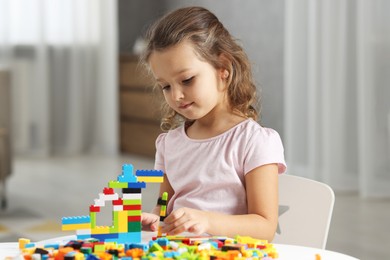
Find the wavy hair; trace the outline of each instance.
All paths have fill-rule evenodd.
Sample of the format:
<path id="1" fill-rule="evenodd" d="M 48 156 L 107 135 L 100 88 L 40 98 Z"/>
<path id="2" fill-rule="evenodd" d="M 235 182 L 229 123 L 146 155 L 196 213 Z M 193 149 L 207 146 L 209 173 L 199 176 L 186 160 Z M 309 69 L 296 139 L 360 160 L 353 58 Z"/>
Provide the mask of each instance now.
<path id="1" fill-rule="evenodd" d="M 256 87 L 253 80 L 251 65 L 247 56 L 243 49 L 236 41 L 213 13 L 202 7 L 188 7 L 178 9 L 164 16 L 155 22 L 148 30 L 145 36 L 146 44 L 146 48 L 141 57 L 141 63 L 145 65 L 150 70 L 148 63 L 150 57 L 153 51 L 162 51 L 168 48 L 184 41 L 189 41 L 200 58 L 209 63 L 216 69 L 225 69 L 229 72 L 229 76 L 227 80 L 227 91 L 228 101 L 232 110 L 257 120 L 259 114 L 256 108 L 257 106 Z M 162 112 L 161 129 L 167 131 L 177 127 L 188 120 L 168 106 L 167 102 L 163 102 L 162 107 Z M 224 59 L 221 59 L 221 54 Z"/>

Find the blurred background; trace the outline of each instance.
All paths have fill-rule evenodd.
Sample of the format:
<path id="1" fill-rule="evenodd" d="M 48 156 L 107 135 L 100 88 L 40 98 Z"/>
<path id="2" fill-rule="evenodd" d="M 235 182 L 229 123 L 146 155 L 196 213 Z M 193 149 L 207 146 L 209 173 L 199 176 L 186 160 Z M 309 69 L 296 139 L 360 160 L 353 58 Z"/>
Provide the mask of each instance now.
<path id="1" fill-rule="evenodd" d="M 328 183 L 336 191 L 336 202 L 327 248 L 365 259 L 383 259 L 388 255 L 386 245 L 390 245 L 388 222 L 390 218 L 390 53 L 390 2 L 385 0 L 362 1 L 258 0 L 237 1 L 233 0 L 196 1 L 162 0 L 102 0 L 98 1 L 34 0 L 0 0 L 0 194 L 2 209 L 0 213 L 0 241 L 15 241 L 23 235 L 36 239 L 45 239 L 62 233 L 58 230 L 60 217 L 86 214 L 90 203 L 100 190 L 120 173 L 122 163 L 132 163 L 137 168 L 153 168 L 154 141 L 159 133 L 158 106 L 151 96 L 151 83 L 145 72 L 137 64 L 137 56 L 142 48 L 142 34 L 153 21 L 168 11 L 182 6 L 195 5 L 204 6 L 214 12 L 246 51 L 251 61 L 261 97 L 262 111 L 261 124 L 279 131 L 283 140 L 289 173 Z M 150 209 L 154 203 L 158 185 L 151 184 L 144 193 L 145 209 Z"/>

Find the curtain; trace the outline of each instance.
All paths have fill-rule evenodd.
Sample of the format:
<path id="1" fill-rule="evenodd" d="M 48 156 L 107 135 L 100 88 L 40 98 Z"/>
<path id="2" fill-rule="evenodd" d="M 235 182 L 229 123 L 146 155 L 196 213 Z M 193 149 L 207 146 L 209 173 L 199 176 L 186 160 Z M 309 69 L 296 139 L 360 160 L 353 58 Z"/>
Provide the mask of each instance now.
<path id="1" fill-rule="evenodd" d="M 11 72 L 12 92 L 12 134 L 14 153 L 28 155 L 76 154 L 93 152 L 107 154 L 115 154 L 117 150 L 117 28 L 116 1 L 101 0 L 0 0 L 0 64 Z"/>
<path id="2" fill-rule="evenodd" d="M 390 122 L 390 17 L 387 13 L 390 9 L 390 2 L 385 0 L 361 1 L 344 0 L 320 1 L 300 0 L 285 2 L 285 90 L 285 136 L 286 158 L 290 173 L 326 182 L 337 191 L 356 191 L 363 197 L 390 197 Z"/>

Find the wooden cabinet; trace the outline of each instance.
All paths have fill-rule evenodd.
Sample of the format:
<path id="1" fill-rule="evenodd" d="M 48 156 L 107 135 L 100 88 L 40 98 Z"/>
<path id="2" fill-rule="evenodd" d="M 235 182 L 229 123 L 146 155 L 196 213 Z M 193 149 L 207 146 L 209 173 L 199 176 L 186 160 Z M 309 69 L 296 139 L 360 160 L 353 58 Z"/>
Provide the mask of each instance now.
<path id="1" fill-rule="evenodd" d="M 160 122 L 159 109 L 160 105 L 152 92 L 153 88 L 153 83 L 149 76 L 143 67 L 138 64 L 138 57 L 126 54 L 121 54 L 119 60 L 119 75 L 120 89 L 119 93 L 120 113 L 120 149 L 122 153 L 135 154 L 150 157 L 155 157 L 155 141 L 158 135 L 162 132 L 160 129 Z"/>

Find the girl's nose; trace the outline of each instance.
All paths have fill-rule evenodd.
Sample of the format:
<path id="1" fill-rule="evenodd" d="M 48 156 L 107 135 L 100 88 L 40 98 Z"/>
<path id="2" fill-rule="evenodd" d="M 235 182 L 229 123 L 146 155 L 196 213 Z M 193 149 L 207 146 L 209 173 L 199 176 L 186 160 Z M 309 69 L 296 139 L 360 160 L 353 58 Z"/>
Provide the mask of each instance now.
<path id="1" fill-rule="evenodd" d="M 184 98 L 184 94 L 181 88 L 182 87 L 173 87 L 172 90 L 172 99 L 176 101 L 179 101 L 183 99 Z"/>

